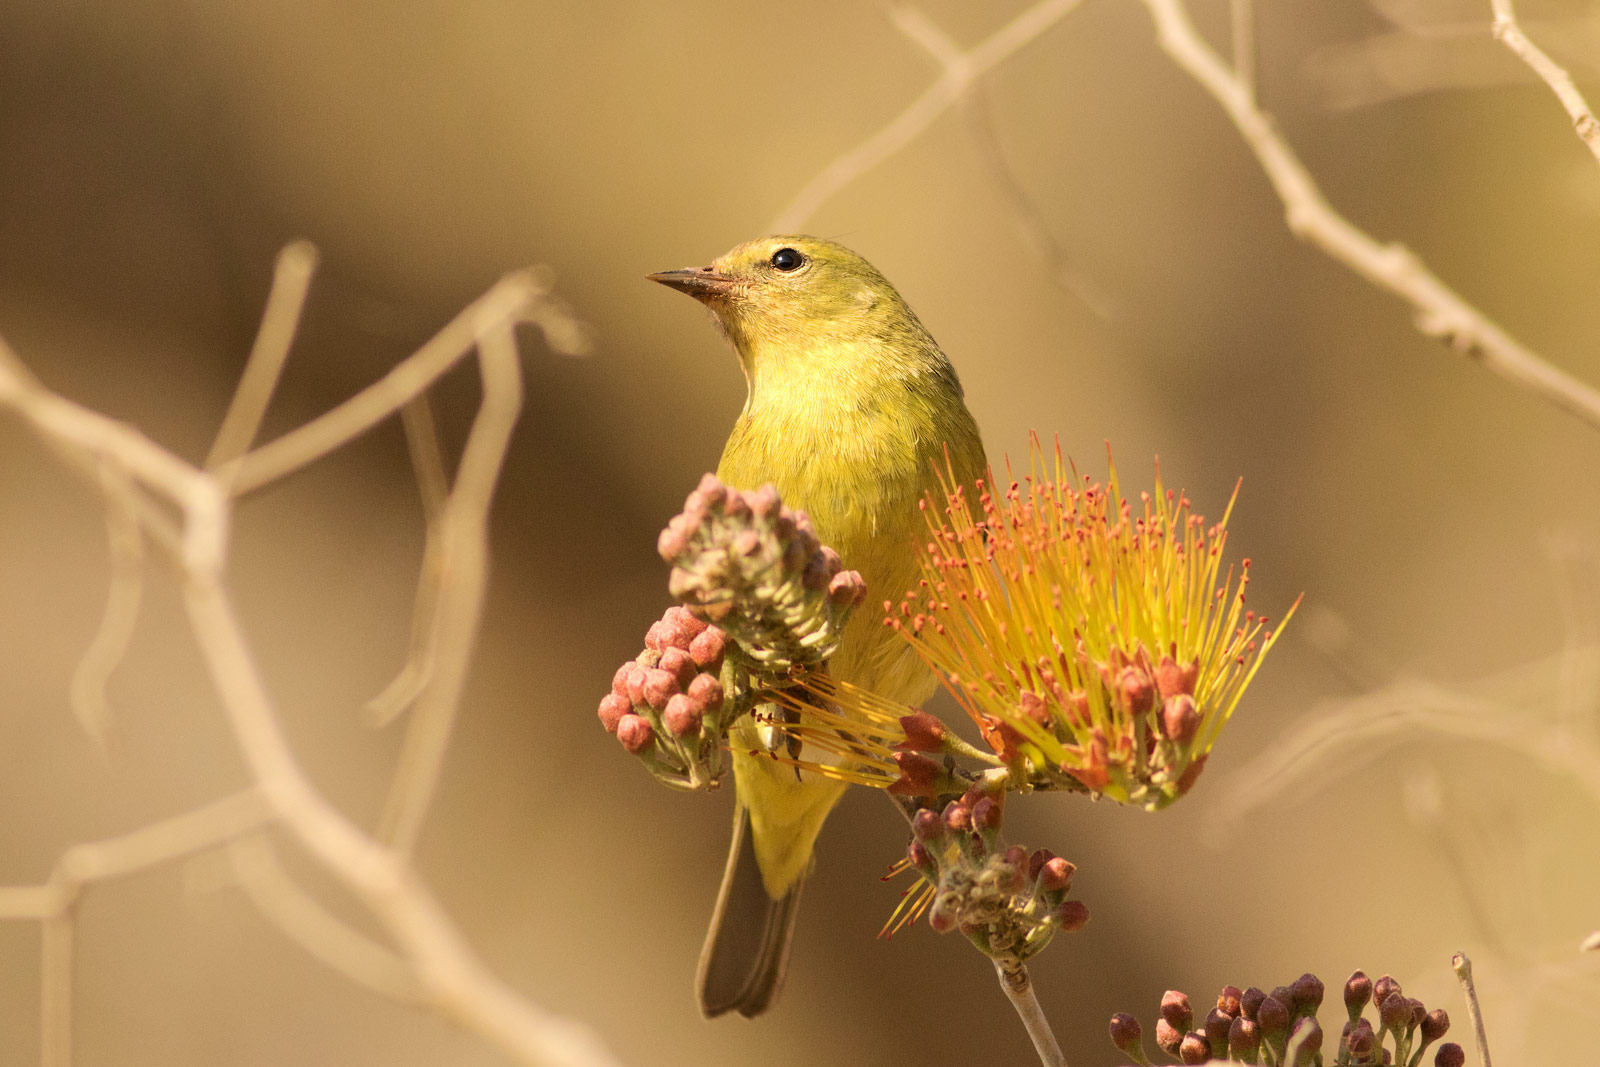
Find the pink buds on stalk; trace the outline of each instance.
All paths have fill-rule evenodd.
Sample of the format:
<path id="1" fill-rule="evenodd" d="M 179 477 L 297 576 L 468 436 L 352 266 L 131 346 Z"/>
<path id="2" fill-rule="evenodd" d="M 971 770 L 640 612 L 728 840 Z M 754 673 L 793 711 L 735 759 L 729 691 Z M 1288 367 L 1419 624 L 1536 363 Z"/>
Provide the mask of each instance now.
<path id="1" fill-rule="evenodd" d="M 606 731 L 613 733 L 626 751 L 641 758 L 650 770 L 668 784 L 689 788 L 714 788 L 721 770 L 721 750 L 729 721 L 723 683 L 713 670 L 720 669 L 724 638 L 722 632 L 675 605 L 648 629 L 644 650 L 616 670 L 610 691 L 599 702 L 598 716 Z"/>
<path id="2" fill-rule="evenodd" d="M 770 484 L 750 493 L 730 488 L 708 473 L 658 539 L 659 554 L 673 566 L 668 589 L 700 620 L 713 622 L 737 642 L 752 662 L 775 673 L 820 664 L 837 649 L 847 617 L 866 598 L 865 584 L 857 572 L 843 570 L 838 554 L 818 541 L 806 514 L 786 509 Z"/>
<path id="3" fill-rule="evenodd" d="M 1358 970 L 1343 984 L 1348 1018 L 1339 1037 L 1336 1051 L 1323 1056 L 1324 1032 L 1316 1017 L 1324 999 L 1324 984 L 1310 972 L 1268 994 L 1256 987 L 1225 986 L 1200 1027 L 1195 1029 L 1188 996 L 1178 991 L 1169 991 L 1162 997 L 1155 1041 L 1168 1055 L 1185 1063 L 1216 1060 L 1281 1067 L 1308 1067 L 1321 1062 L 1372 1066 L 1421 1064 L 1426 1049 L 1448 1031 L 1449 1018 L 1441 1009 L 1429 1013 L 1420 1002 L 1405 998 L 1397 981 L 1386 975 L 1375 984 Z M 1129 1036 L 1139 1034 L 1137 1019 L 1120 1013 L 1112 1021 L 1113 1044 L 1131 1056 Z M 1434 1064 L 1461 1067 L 1459 1046 L 1447 1043 L 1440 1048 Z M 1362 1014 L 1379 989 L 1383 993 L 1377 1027 Z"/>

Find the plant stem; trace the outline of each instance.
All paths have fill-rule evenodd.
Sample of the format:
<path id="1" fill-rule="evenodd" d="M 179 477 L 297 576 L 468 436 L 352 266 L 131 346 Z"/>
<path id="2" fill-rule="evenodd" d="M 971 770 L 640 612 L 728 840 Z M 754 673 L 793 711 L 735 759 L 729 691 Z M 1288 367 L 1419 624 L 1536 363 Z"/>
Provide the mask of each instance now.
<path id="1" fill-rule="evenodd" d="M 1488 1050 L 1485 1030 L 1471 973 L 1471 963 L 1464 953 L 1457 952 L 1452 959 L 1452 966 L 1462 986 L 1466 1002 L 1468 1017 L 1473 1027 L 1481 1067 L 1491 1067 L 1490 1055 Z"/>
<path id="2" fill-rule="evenodd" d="M 1038 1002 L 1027 968 L 1022 963 L 994 960 L 1000 984 L 1018 1014 L 1034 1045 L 1044 1067 L 1066 1067 L 1066 1061 L 1049 1023 Z"/>

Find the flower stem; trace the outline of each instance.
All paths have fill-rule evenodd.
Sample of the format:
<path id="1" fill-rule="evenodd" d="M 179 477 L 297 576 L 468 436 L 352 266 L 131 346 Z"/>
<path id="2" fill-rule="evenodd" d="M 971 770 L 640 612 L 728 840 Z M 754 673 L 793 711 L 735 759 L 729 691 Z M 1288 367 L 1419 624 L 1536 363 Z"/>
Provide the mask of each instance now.
<path id="1" fill-rule="evenodd" d="M 1011 1002 L 1034 1044 L 1044 1067 L 1066 1067 L 1065 1058 L 1050 1025 L 1039 1004 L 1026 966 L 1022 963 L 994 960 L 1001 987 Z"/>
<path id="2" fill-rule="evenodd" d="M 1452 966 L 1463 988 L 1469 1019 L 1473 1027 L 1481 1067 L 1492 1067 L 1487 1044 L 1486 1034 L 1472 977 L 1470 961 L 1464 953 L 1457 952 L 1452 959 Z"/>

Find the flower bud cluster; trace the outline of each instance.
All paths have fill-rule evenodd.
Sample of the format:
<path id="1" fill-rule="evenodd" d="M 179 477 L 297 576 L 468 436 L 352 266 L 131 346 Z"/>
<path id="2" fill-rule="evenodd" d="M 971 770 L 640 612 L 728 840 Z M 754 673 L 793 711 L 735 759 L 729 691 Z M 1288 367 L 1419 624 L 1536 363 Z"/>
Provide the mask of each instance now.
<path id="1" fill-rule="evenodd" d="M 1441 1008 L 1429 1012 L 1420 1001 L 1404 997 L 1397 982 L 1386 975 L 1375 983 L 1358 970 L 1345 982 L 1344 998 L 1347 1020 L 1335 1047 L 1326 1050 L 1323 1031 L 1316 1017 L 1324 997 L 1324 984 L 1309 972 L 1288 985 L 1272 989 L 1224 987 L 1203 1020 L 1198 1020 L 1187 995 L 1174 989 L 1163 996 L 1154 1042 L 1168 1057 L 1185 1064 L 1225 1061 L 1280 1067 L 1312 1067 L 1392 1064 L 1398 1067 L 1422 1067 L 1427 1048 L 1449 1030 L 1449 1018 Z M 1110 1022 L 1111 1042 L 1134 1063 L 1148 1067 L 1139 1020 L 1120 1012 Z M 1459 1045 L 1447 1042 L 1439 1047 L 1432 1062 L 1437 1067 L 1463 1067 L 1464 1053 Z M 1378 1008 L 1378 1027 L 1362 1016 L 1369 1003 Z"/>
<path id="2" fill-rule="evenodd" d="M 1043 849 L 1030 853 L 1020 846 L 1006 846 L 1001 838 L 1004 792 L 989 793 L 979 784 L 941 810 L 921 809 L 914 816 L 907 861 L 927 885 L 918 905 L 926 908 L 929 926 L 940 933 L 958 929 L 984 953 L 1001 962 L 1021 963 L 1044 948 L 1058 931 L 1075 932 L 1088 921 L 1088 909 L 1081 901 L 1067 899 L 1075 869 L 1074 864 Z"/>
<path id="3" fill-rule="evenodd" d="M 685 608 L 674 606 L 648 628 L 643 651 L 617 669 L 610 690 L 600 701 L 598 712 L 602 724 L 626 750 L 640 758 L 655 776 L 670 785 L 688 789 L 715 788 L 722 770 L 722 749 L 729 725 L 743 710 L 743 688 L 733 684 L 734 694 L 729 693 L 735 671 L 724 671 L 728 639 L 724 631 L 697 618 Z"/>
<path id="4" fill-rule="evenodd" d="M 864 600 L 866 589 L 859 572 L 843 570 L 837 552 L 820 544 L 807 516 L 783 506 L 777 491 L 770 483 L 751 493 L 724 486 L 714 475 L 707 474 L 658 539 L 658 551 L 672 567 L 669 591 L 701 619 L 717 624 L 737 643 L 756 667 L 771 674 L 818 665 L 837 649 L 849 613 Z"/>

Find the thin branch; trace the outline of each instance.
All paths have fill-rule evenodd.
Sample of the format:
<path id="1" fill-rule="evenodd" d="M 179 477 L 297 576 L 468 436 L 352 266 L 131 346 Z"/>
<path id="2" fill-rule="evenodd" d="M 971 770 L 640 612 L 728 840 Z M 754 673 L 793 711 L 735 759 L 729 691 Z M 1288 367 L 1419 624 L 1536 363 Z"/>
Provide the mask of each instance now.
<path id="1" fill-rule="evenodd" d="M 1426 335 L 1447 341 L 1456 350 L 1474 357 L 1493 373 L 1573 414 L 1593 426 L 1600 427 L 1600 392 L 1551 364 L 1504 331 L 1433 274 L 1413 252 L 1399 244 L 1382 245 L 1333 210 L 1304 165 L 1253 100 L 1248 89 L 1198 34 L 1181 0 L 1142 0 L 1154 20 L 1160 46 L 1223 107 L 1262 167 L 1286 209 L 1287 223 L 1293 235 L 1312 243 L 1362 277 L 1408 302 L 1415 309 L 1417 328 Z"/>
<path id="2" fill-rule="evenodd" d="M 217 471 L 234 495 L 242 496 L 304 467 L 340 447 L 402 409 L 470 353 L 486 322 L 509 321 L 525 315 L 544 293 L 529 271 L 510 274 L 461 312 L 421 348 L 380 379 L 327 413 L 223 466 Z"/>
<path id="3" fill-rule="evenodd" d="M 270 843 L 260 834 L 234 840 L 228 847 L 228 856 L 238 883 L 258 909 L 287 936 L 320 962 L 376 993 L 404 1003 L 417 1001 L 421 995 L 415 978 L 405 961 L 331 914 L 293 880 L 282 867 Z"/>
<path id="4" fill-rule="evenodd" d="M 1066 1063 L 1063 1052 L 1039 1003 L 1026 966 L 1020 963 L 1008 964 L 995 959 L 995 966 L 1001 987 L 1012 1004 L 1032 1040 L 1043 1067 L 1065 1067 Z"/>
<path id="5" fill-rule="evenodd" d="M 1253 104 L 1257 95 L 1256 53 L 1255 40 L 1256 34 L 1254 0 L 1230 0 L 1231 53 L 1235 75 Z"/>
<path id="6" fill-rule="evenodd" d="M 439 523 L 441 568 L 451 579 L 442 589 L 431 643 L 437 653 L 432 672 L 411 717 L 377 836 L 403 854 L 412 850 L 436 789 L 465 681 L 471 650 L 476 638 L 487 580 L 488 518 L 494 490 L 521 406 L 522 386 L 518 352 L 508 324 L 493 325 L 478 341 L 483 398 L 464 448 L 455 484 L 445 503 Z"/>
<path id="7" fill-rule="evenodd" d="M 112 456 L 104 456 L 100 465 L 111 572 L 104 610 L 97 630 L 75 669 L 69 685 L 69 704 L 86 734 L 103 749 L 108 744 L 112 712 L 106 690 L 109 679 L 126 654 L 136 626 L 142 598 L 144 571 L 143 547 L 144 539 L 139 521 L 133 485 Z"/>
<path id="8" fill-rule="evenodd" d="M 437 654 L 436 625 L 439 598 L 444 576 L 442 518 L 449 485 L 431 406 L 425 393 L 403 407 L 401 413 L 413 469 L 422 501 L 425 526 L 424 551 L 414 600 L 411 634 L 407 656 L 401 670 L 383 690 L 368 702 L 366 709 L 373 725 L 382 727 L 392 721 L 415 701 L 432 675 Z"/>
<path id="9" fill-rule="evenodd" d="M 1471 972 L 1471 962 L 1464 953 L 1458 952 L 1452 957 L 1452 967 L 1462 987 L 1466 1003 L 1468 1017 L 1473 1028 L 1475 1041 L 1477 1045 L 1480 1067 L 1492 1067 L 1485 1029 Z"/>
<path id="10" fill-rule="evenodd" d="M 976 80 L 1037 38 L 1078 6 L 1083 0 L 1045 0 L 1027 9 L 970 51 L 946 56 L 943 74 L 894 119 L 856 147 L 836 158 L 809 181 L 778 214 L 770 227 L 773 232 L 791 232 L 801 228 L 837 192 L 908 145 L 966 93 Z M 927 19 L 911 8 L 895 7 L 890 14 L 902 31 L 914 36 L 915 30 L 906 27 Z"/>
<path id="11" fill-rule="evenodd" d="M 544 299 L 549 285 L 530 272 L 506 279 L 387 377 L 331 412 L 214 472 L 192 466 L 132 428 L 51 393 L 0 340 L 0 410 L 12 410 L 82 471 L 97 472 L 100 457 L 112 456 L 128 476 L 130 494 L 151 490 L 169 499 L 182 515 L 175 542 L 189 622 L 254 785 L 250 792 L 104 843 L 67 849 L 48 885 L 0 889 L 0 915 L 46 921 L 46 1047 L 67 1050 L 60 1036 L 70 1024 L 70 977 L 70 911 L 80 885 L 232 839 L 242 826 L 278 821 L 321 867 L 353 893 L 392 938 L 423 1002 L 526 1064 L 608 1067 L 616 1062 L 587 1029 L 542 1011 L 488 974 L 400 852 L 374 841 L 325 799 L 308 780 L 287 743 L 224 585 L 233 502 L 237 496 L 290 473 L 348 441 L 420 395 L 443 372 L 478 346 L 488 394 L 473 431 L 451 501 L 450 535 L 479 550 L 477 578 L 457 592 L 454 572 L 443 599 L 440 679 L 432 691 L 442 706 L 458 699 L 481 599 L 485 515 L 521 391 L 512 329 L 516 321 L 533 321 L 556 350 L 577 352 L 588 342 L 583 329 L 554 300 Z M 137 496 L 140 522 L 154 524 L 161 513 Z M 453 705 L 429 721 L 452 720 Z M 473 569 L 472 551 L 465 551 L 463 570 Z"/>
<path id="12" fill-rule="evenodd" d="M 317 250 L 307 241 L 296 241 L 284 247 L 277 258 L 273 281 L 256 338 L 239 383 L 204 466 L 209 469 L 242 456 L 253 442 L 280 378 L 297 330 L 317 260 Z"/>
<path id="13" fill-rule="evenodd" d="M 1555 94 L 1568 114 L 1579 137 L 1600 163 L 1600 123 L 1565 68 L 1556 63 L 1526 36 L 1517 20 L 1512 0 L 1490 0 L 1493 13 L 1493 34 L 1539 76 Z"/>

